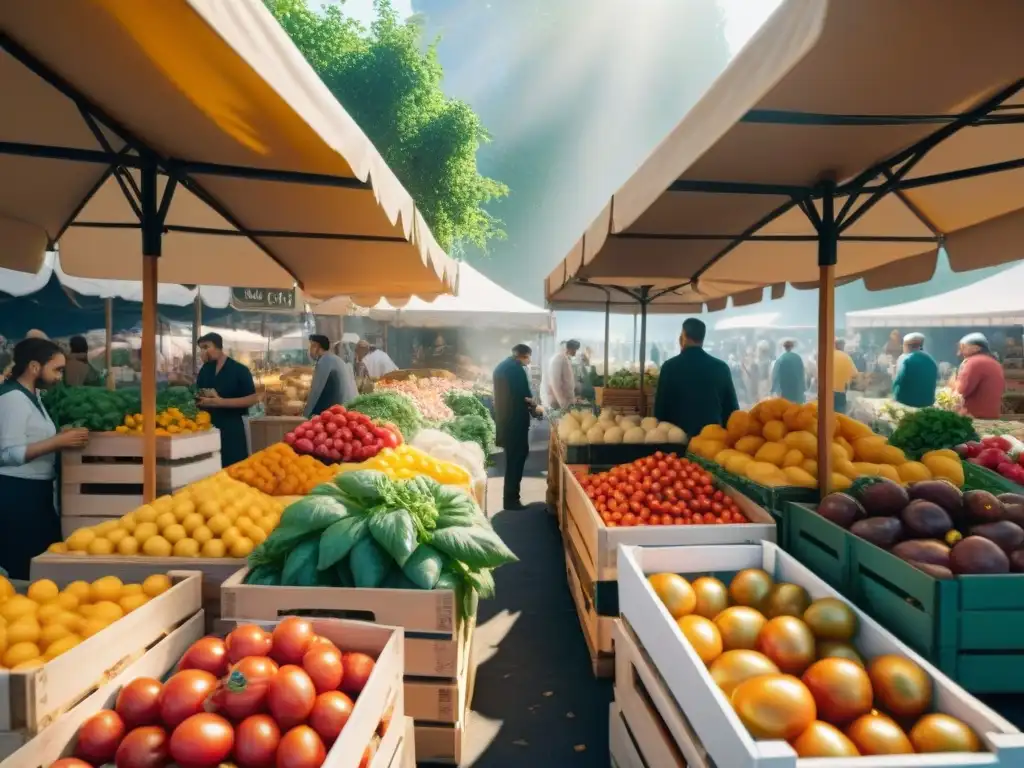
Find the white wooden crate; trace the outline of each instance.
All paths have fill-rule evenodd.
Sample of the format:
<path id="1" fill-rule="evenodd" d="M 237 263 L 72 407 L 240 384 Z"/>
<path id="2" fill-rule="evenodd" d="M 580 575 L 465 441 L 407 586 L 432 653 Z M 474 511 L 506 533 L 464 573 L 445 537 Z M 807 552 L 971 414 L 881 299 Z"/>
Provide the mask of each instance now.
<path id="1" fill-rule="evenodd" d="M 644 763 L 640 755 L 638 745 L 628 726 L 617 703 L 613 702 L 610 706 L 609 727 L 609 744 L 611 760 L 613 768 L 653 768 Z M 668 768 L 659 766 L 656 768 Z"/>
<path id="2" fill-rule="evenodd" d="M 22 672 L 0 671 L 0 729 L 7 745 L 17 744 L 41 732 L 73 706 L 118 674 L 124 667 L 143 655 L 148 648 L 202 608 L 201 573 L 179 570 L 170 574 L 175 582 L 171 589 L 39 668 Z M 75 578 L 54 579 L 62 589 Z"/>
<path id="3" fill-rule="evenodd" d="M 695 547 L 621 547 L 619 554 L 619 585 L 622 614 L 632 628 L 674 700 L 691 725 L 695 741 L 718 766 L 732 768 L 912 768 L 951 768 L 962 766 L 1024 767 L 1024 733 L 966 692 L 789 555 L 768 541 L 760 544 Z M 974 729 L 990 752 L 975 754 L 928 754 L 799 761 L 787 742 L 753 739 L 647 581 L 647 574 L 670 572 L 688 575 L 737 571 L 747 568 L 763 568 L 777 580 L 802 585 L 813 599 L 832 597 L 846 601 L 858 615 L 860 628 L 855 640 L 859 652 L 867 658 L 889 653 L 906 656 L 922 667 L 933 680 L 935 709 L 958 718 Z"/>

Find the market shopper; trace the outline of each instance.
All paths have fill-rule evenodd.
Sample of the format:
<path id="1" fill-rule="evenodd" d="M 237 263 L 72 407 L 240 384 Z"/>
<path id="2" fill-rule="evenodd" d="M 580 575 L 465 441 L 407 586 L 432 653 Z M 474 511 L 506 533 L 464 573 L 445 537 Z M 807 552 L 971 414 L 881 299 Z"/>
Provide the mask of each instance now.
<path id="1" fill-rule="evenodd" d="M 101 375 L 92 365 L 88 358 L 88 344 L 85 336 L 78 335 L 70 337 L 69 346 L 70 353 L 67 358 L 64 373 L 64 383 L 69 386 L 102 386 L 103 382 Z"/>
<path id="2" fill-rule="evenodd" d="M 782 342 L 783 352 L 776 360 L 772 370 L 772 393 L 796 404 L 803 404 L 805 400 L 807 382 L 806 378 L 804 362 L 800 355 L 794 351 L 796 344 L 795 340 L 788 339 Z"/>
<path id="3" fill-rule="evenodd" d="M 356 354 L 357 366 L 361 368 L 370 379 L 378 379 L 387 374 L 397 370 L 397 366 L 386 352 L 370 345 L 365 339 L 360 339 L 356 346 Z"/>
<path id="4" fill-rule="evenodd" d="M 725 425 L 730 415 L 739 407 L 730 369 L 726 363 L 709 355 L 703 348 L 706 331 L 706 324 L 694 317 L 684 321 L 679 341 L 681 352 L 664 363 L 660 371 L 655 400 L 654 416 L 660 421 L 665 421 L 682 428 L 687 435 L 695 436 L 708 424 Z"/>
<path id="5" fill-rule="evenodd" d="M 576 381 L 573 366 L 573 361 L 580 347 L 580 342 L 573 339 L 566 342 L 562 348 L 551 357 L 543 376 L 543 404 L 550 409 L 565 410 L 575 401 Z"/>
<path id="6" fill-rule="evenodd" d="M 533 351 L 527 344 L 518 344 L 512 348 L 512 354 L 498 365 L 493 372 L 493 390 L 496 431 L 496 444 L 505 450 L 505 467 L 503 506 L 504 510 L 519 510 L 524 508 L 521 499 L 521 483 L 529 449 L 530 418 L 539 416 L 540 411 L 532 397 L 527 371 Z"/>
<path id="7" fill-rule="evenodd" d="M 847 405 L 847 392 L 851 384 L 858 374 L 858 369 L 852 358 L 845 350 L 845 340 L 837 338 L 835 342 L 833 366 L 834 409 L 836 413 L 846 413 Z"/>
<path id="8" fill-rule="evenodd" d="M 309 335 L 309 355 L 314 360 L 315 370 L 304 413 L 307 419 L 314 415 L 322 413 L 335 405 L 343 405 L 354 399 L 358 394 L 355 378 L 352 366 L 330 350 L 330 342 L 327 336 L 319 334 Z"/>
<path id="9" fill-rule="evenodd" d="M 923 334 L 915 332 L 906 335 L 903 340 L 903 354 L 899 360 L 893 383 L 893 399 L 904 405 L 917 408 L 934 406 L 938 379 L 938 364 L 924 349 L 925 338 Z"/>
<path id="10" fill-rule="evenodd" d="M 1002 399 L 1005 389 L 1005 375 L 1001 364 L 992 353 L 988 340 L 982 333 L 970 333 L 962 339 L 960 344 L 964 360 L 959 369 L 956 380 L 956 389 L 963 400 L 962 412 L 977 419 L 1000 419 L 1002 412 Z"/>
<path id="11" fill-rule="evenodd" d="M 210 413 L 212 425 L 220 431 L 222 467 L 227 467 L 249 457 L 249 446 L 247 417 L 249 408 L 257 403 L 259 398 L 249 368 L 228 356 L 223 349 L 223 339 L 218 333 L 208 333 L 197 340 L 204 362 L 197 376 L 196 385 L 199 392 L 197 403 L 200 408 Z"/>
<path id="12" fill-rule="evenodd" d="M 0 388 L 0 528 L 0 564 L 13 579 L 29 579 L 30 560 L 61 539 L 60 521 L 54 503 L 55 456 L 61 449 L 82 447 L 88 442 L 88 431 L 80 428 L 58 431 L 42 403 L 39 391 L 58 385 L 63 378 L 66 360 L 58 345 L 52 341 L 37 338 L 24 340 L 14 347 L 12 375 Z"/>

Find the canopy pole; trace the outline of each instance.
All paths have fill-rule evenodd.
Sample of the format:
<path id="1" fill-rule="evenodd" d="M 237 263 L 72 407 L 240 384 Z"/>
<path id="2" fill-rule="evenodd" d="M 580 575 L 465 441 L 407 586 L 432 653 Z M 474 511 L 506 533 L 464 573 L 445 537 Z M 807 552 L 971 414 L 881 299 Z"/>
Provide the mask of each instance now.
<path id="1" fill-rule="evenodd" d="M 105 331 L 106 341 L 104 357 L 104 363 L 106 371 L 106 388 L 111 391 L 115 389 L 115 380 L 112 362 L 113 358 L 112 354 L 113 332 L 113 299 L 108 297 L 105 301 Z"/>
<path id="2" fill-rule="evenodd" d="M 634 311 L 633 324 L 634 328 L 633 329 L 632 356 L 631 354 L 632 361 L 637 361 L 637 315 Z"/>
<path id="3" fill-rule="evenodd" d="M 640 289 L 640 330 L 639 353 L 639 383 L 641 415 L 648 416 L 645 389 L 646 342 L 647 320 L 647 311 L 649 300 L 650 286 L 642 286 Z"/>
<path id="4" fill-rule="evenodd" d="M 198 347 L 198 341 L 200 334 L 202 323 L 202 301 L 199 288 L 197 286 L 197 293 L 194 302 L 194 314 L 192 326 L 192 346 L 193 368 L 192 372 L 193 382 L 197 379 L 198 373 L 200 366 L 199 362 L 200 358 Z"/>
<path id="5" fill-rule="evenodd" d="M 604 326 L 604 365 L 602 378 L 603 386 L 607 387 L 607 382 L 610 375 L 609 367 L 610 365 L 610 357 L 609 353 L 610 347 L 610 308 L 611 304 L 610 293 L 606 292 L 606 302 Z"/>
<path id="6" fill-rule="evenodd" d="M 818 226 L 819 299 L 818 376 L 818 473 L 820 494 L 824 496 L 830 491 L 833 465 L 831 449 L 835 426 L 834 398 L 835 296 L 835 266 L 837 262 L 838 230 L 835 215 L 834 202 L 835 182 L 828 181 L 822 184 L 820 222 Z"/>

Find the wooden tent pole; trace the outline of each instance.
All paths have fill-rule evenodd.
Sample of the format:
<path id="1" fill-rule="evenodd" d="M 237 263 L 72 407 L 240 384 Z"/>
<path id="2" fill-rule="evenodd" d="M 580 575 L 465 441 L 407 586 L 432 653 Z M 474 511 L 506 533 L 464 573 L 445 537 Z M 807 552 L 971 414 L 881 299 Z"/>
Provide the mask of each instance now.
<path id="1" fill-rule="evenodd" d="M 151 503 L 157 496 L 156 472 L 156 361 L 158 256 L 143 255 L 143 290 L 141 359 L 142 373 L 141 397 L 143 421 L 143 433 L 144 503 Z"/>
<path id="2" fill-rule="evenodd" d="M 819 292 L 818 381 L 818 469 L 819 489 L 822 497 L 831 490 L 832 466 L 832 442 L 835 429 L 834 393 L 835 303 L 835 267 L 837 259 L 839 227 L 836 221 L 834 202 L 835 183 L 831 179 L 821 182 L 822 193 L 819 220 L 815 222 L 818 233 Z"/>
<path id="3" fill-rule="evenodd" d="M 202 323 L 202 301 L 200 293 L 200 289 L 197 288 L 197 294 L 194 300 L 194 315 L 192 327 L 192 344 L 193 368 L 192 372 L 193 382 L 197 377 L 200 366 L 200 357 L 198 347 L 198 341 L 200 334 Z"/>
<path id="4" fill-rule="evenodd" d="M 113 323 L 113 299 L 108 297 L 105 301 L 105 330 L 106 342 L 104 358 L 104 363 L 106 371 L 106 389 L 113 391 L 116 386 L 112 363 Z"/>
<path id="5" fill-rule="evenodd" d="M 606 294 L 605 320 L 604 325 L 604 365 L 602 378 L 603 386 L 607 387 L 607 382 L 610 375 L 609 367 L 610 363 L 609 349 L 610 347 L 610 305 L 611 307 L 610 292 Z"/>

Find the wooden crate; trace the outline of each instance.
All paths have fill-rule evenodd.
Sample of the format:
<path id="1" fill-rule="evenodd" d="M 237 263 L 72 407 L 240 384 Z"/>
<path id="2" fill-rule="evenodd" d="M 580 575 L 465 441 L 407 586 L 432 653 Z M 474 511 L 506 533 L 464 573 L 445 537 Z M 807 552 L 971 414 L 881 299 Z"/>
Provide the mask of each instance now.
<path id="1" fill-rule="evenodd" d="M 282 442 L 285 435 L 306 421 L 305 417 L 297 416 L 265 416 L 249 420 L 250 444 L 252 453 L 257 452 L 277 443 Z"/>
<path id="2" fill-rule="evenodd" d="M 636 738 L 632 733 L 617 703 L 613 702 L 610 706 L 609 727 L 609 739 L 610 755 L 612 768 L 649 768 L 642 759 Z"/>
<path id="3" fill-rule="evenodd" d="M 570 593 L 573 600 L 591 661 L 592 673 L 599 678 L 611 678 L 614 674 L 614 663 L 611 624 L 612 618 L 597 615 L 594 604 L 581 583 L 578 568 L 582 568 L 575 559 L 571 547 L 565 546 L 566 575 Z"/>
<path id="4" fill-rule="evenodd" d="M 0 671 L 0 741 L 7 750 L 17 747 L 49 727 L 56 720 L 118 674 L 181 624 L 202 609 L 201 573 L 189 571 L 175 571 L 170 574 L 174 583 L 171 589 L 41 667 L 23 672 Z M 54 580 L 62 588 L 78 577 L 68 575 Z"/>
<path id="5" fill-rule="evenodd" d="M 416 759 L 420 763 L 460 766 L 466 757 L 468 716 L 475 687 L 477 665 L 475 649 L 470 645 L 466 650 L 467 662 L 465 668 L 465 680 L 459 680 L 465 691 L 463 707 L 455 723 L 439 723 L 415 722 Z M 406 682 L 406 697 L 410 688 Z"/>
<path id="6" fill-rule="evenodd" d="M 176 570 L 199 571 L 202 575 L 202 604 L 209 625 L 221 615 L 221 583 L 246 565 L 245 559 L 221 558 L 196 558 L 132 556 L 97 556 L 73 554 L 55 554 L 45 553 L 32 559 L 30 574 L 32 580 L 51 578 L 59 584 L 81 579 L 91 581 L 107 575 L 115 575 L 126 583 L 140 583 L 149 575 L 165 573 Z"/>
<path id="7" fill-rule="evenodd" d="M 365 652 L 377 657 L 377 663 L 341 734 L 329 752 L 322 768 L 358 768 L 365 749 L 383 718 L 390 710 L 393 726 L 387 729 L 369 768 L 411 768 L 414 751 L 408 737 L 408 722 L 404 715 L 401 685 L 402 654 L 401 630 L 358 622 L 325 620 L 313 622 L 317 632 L 348 650 Z M 172 670 L 185 650 L 203 634 L 204 616 L 199 612 L 106 685 L 94 693 L 57 722 L 43 735 L 27 743 L 3 765 L 15 768 L 46 768 L 59 757 L 70 755 L 79 726 L 99 710 L 112 707 L 122 686 L 137 677 L 162 678 Z"/>
<path id="8" fill-rule="evenodd" d="M 772 543 L 764 542 L 757 545 L 729 545 L 674 547 L 623 547 L 620 553 L 619 578 L 623 619 L 628 623 L 678 709 L 689 722 L 694 744 L 700 745 L 714 765 L 737 768 L 795 768 L 800 764 L 791 747 L 781 741 L 755 741 L 744 727 L 727 699 L 649 584 L 647 574 L 673 571 L 689 577 L 712 573 L 727 581 L 738 571 L 748 568 L 763 568 L 777 580 L 802 585 L 814 600 L 826 597 L 850 601 Z M 856 607 L 859 624 L 855 645 L 865 659 L 888 653 L 904 656 L 921 666 L 933 681 L 935 709 L 961 719 L 977 733 L 991 753 L 976 764 L 1011 767 L 1024 764 L 1024 735 L 1007 721 L 977 700 Z M 962 754 L 933 755 L 924 761 L 915 756 L 888 758 L 884 765 L 900 768 L 926 765 L 930 768 L 949 768 L 964 765 Z M 828 763 L 834 768 L 857 768 L 864 760 L 836 758 Z M 668 724 L 672 714 L 659 710 Z"/>
<path id="9" fill-rule="evenodd" d="M 597 405 L 606 408 L 613 408 L 623 415 L 647 415 L 649 409 L 653 407 L 654 390 L 649 387 L 645 388 L 642 396 L 638 388 L 624 389 L 617 389 L 601 387 L 595 387 L 595 401 Z"/>
<path id="10" fill-rule="evenodd" d="M 61 451 L 61 517 L 113 518 L 126 514 L 143 504 L 142 436 L 113 433 L 93 433 L 86 449 Z M 204 432 L 157 437 L 157 486 L 159 494 L 169 493 L 221 471 L 220 434 L 217 429 Z"/>
<path id="11" fill-rule="evenodd" d="M 741 524 L 607 527 L 570 467 L 566 466 L 564 472 L 566 518 L 563 529 L 563 536 L 584 592 L 599 616 L 614 617 L 619 615 L 616 560 L 619 544 L 648 546 L 727 544 L 753 543 L 776 540 L 776 525 L 770 514 L 748 498 L 720 480 L 715 481 L 717 487 L 733 499 L 750 522 Z M 598 647 L 611 647 L 611 624 L 606 622 L 599 627 Z"/>
<path id="12" fill-rule="evenodd" d="M 559 439 L 553 424 L 549 437 L 548 466 L 546 493 L 546 502 L 549 513 L 558 515 L 561 508 L 561 466 L 565 459 L 565 447 Z"/>

